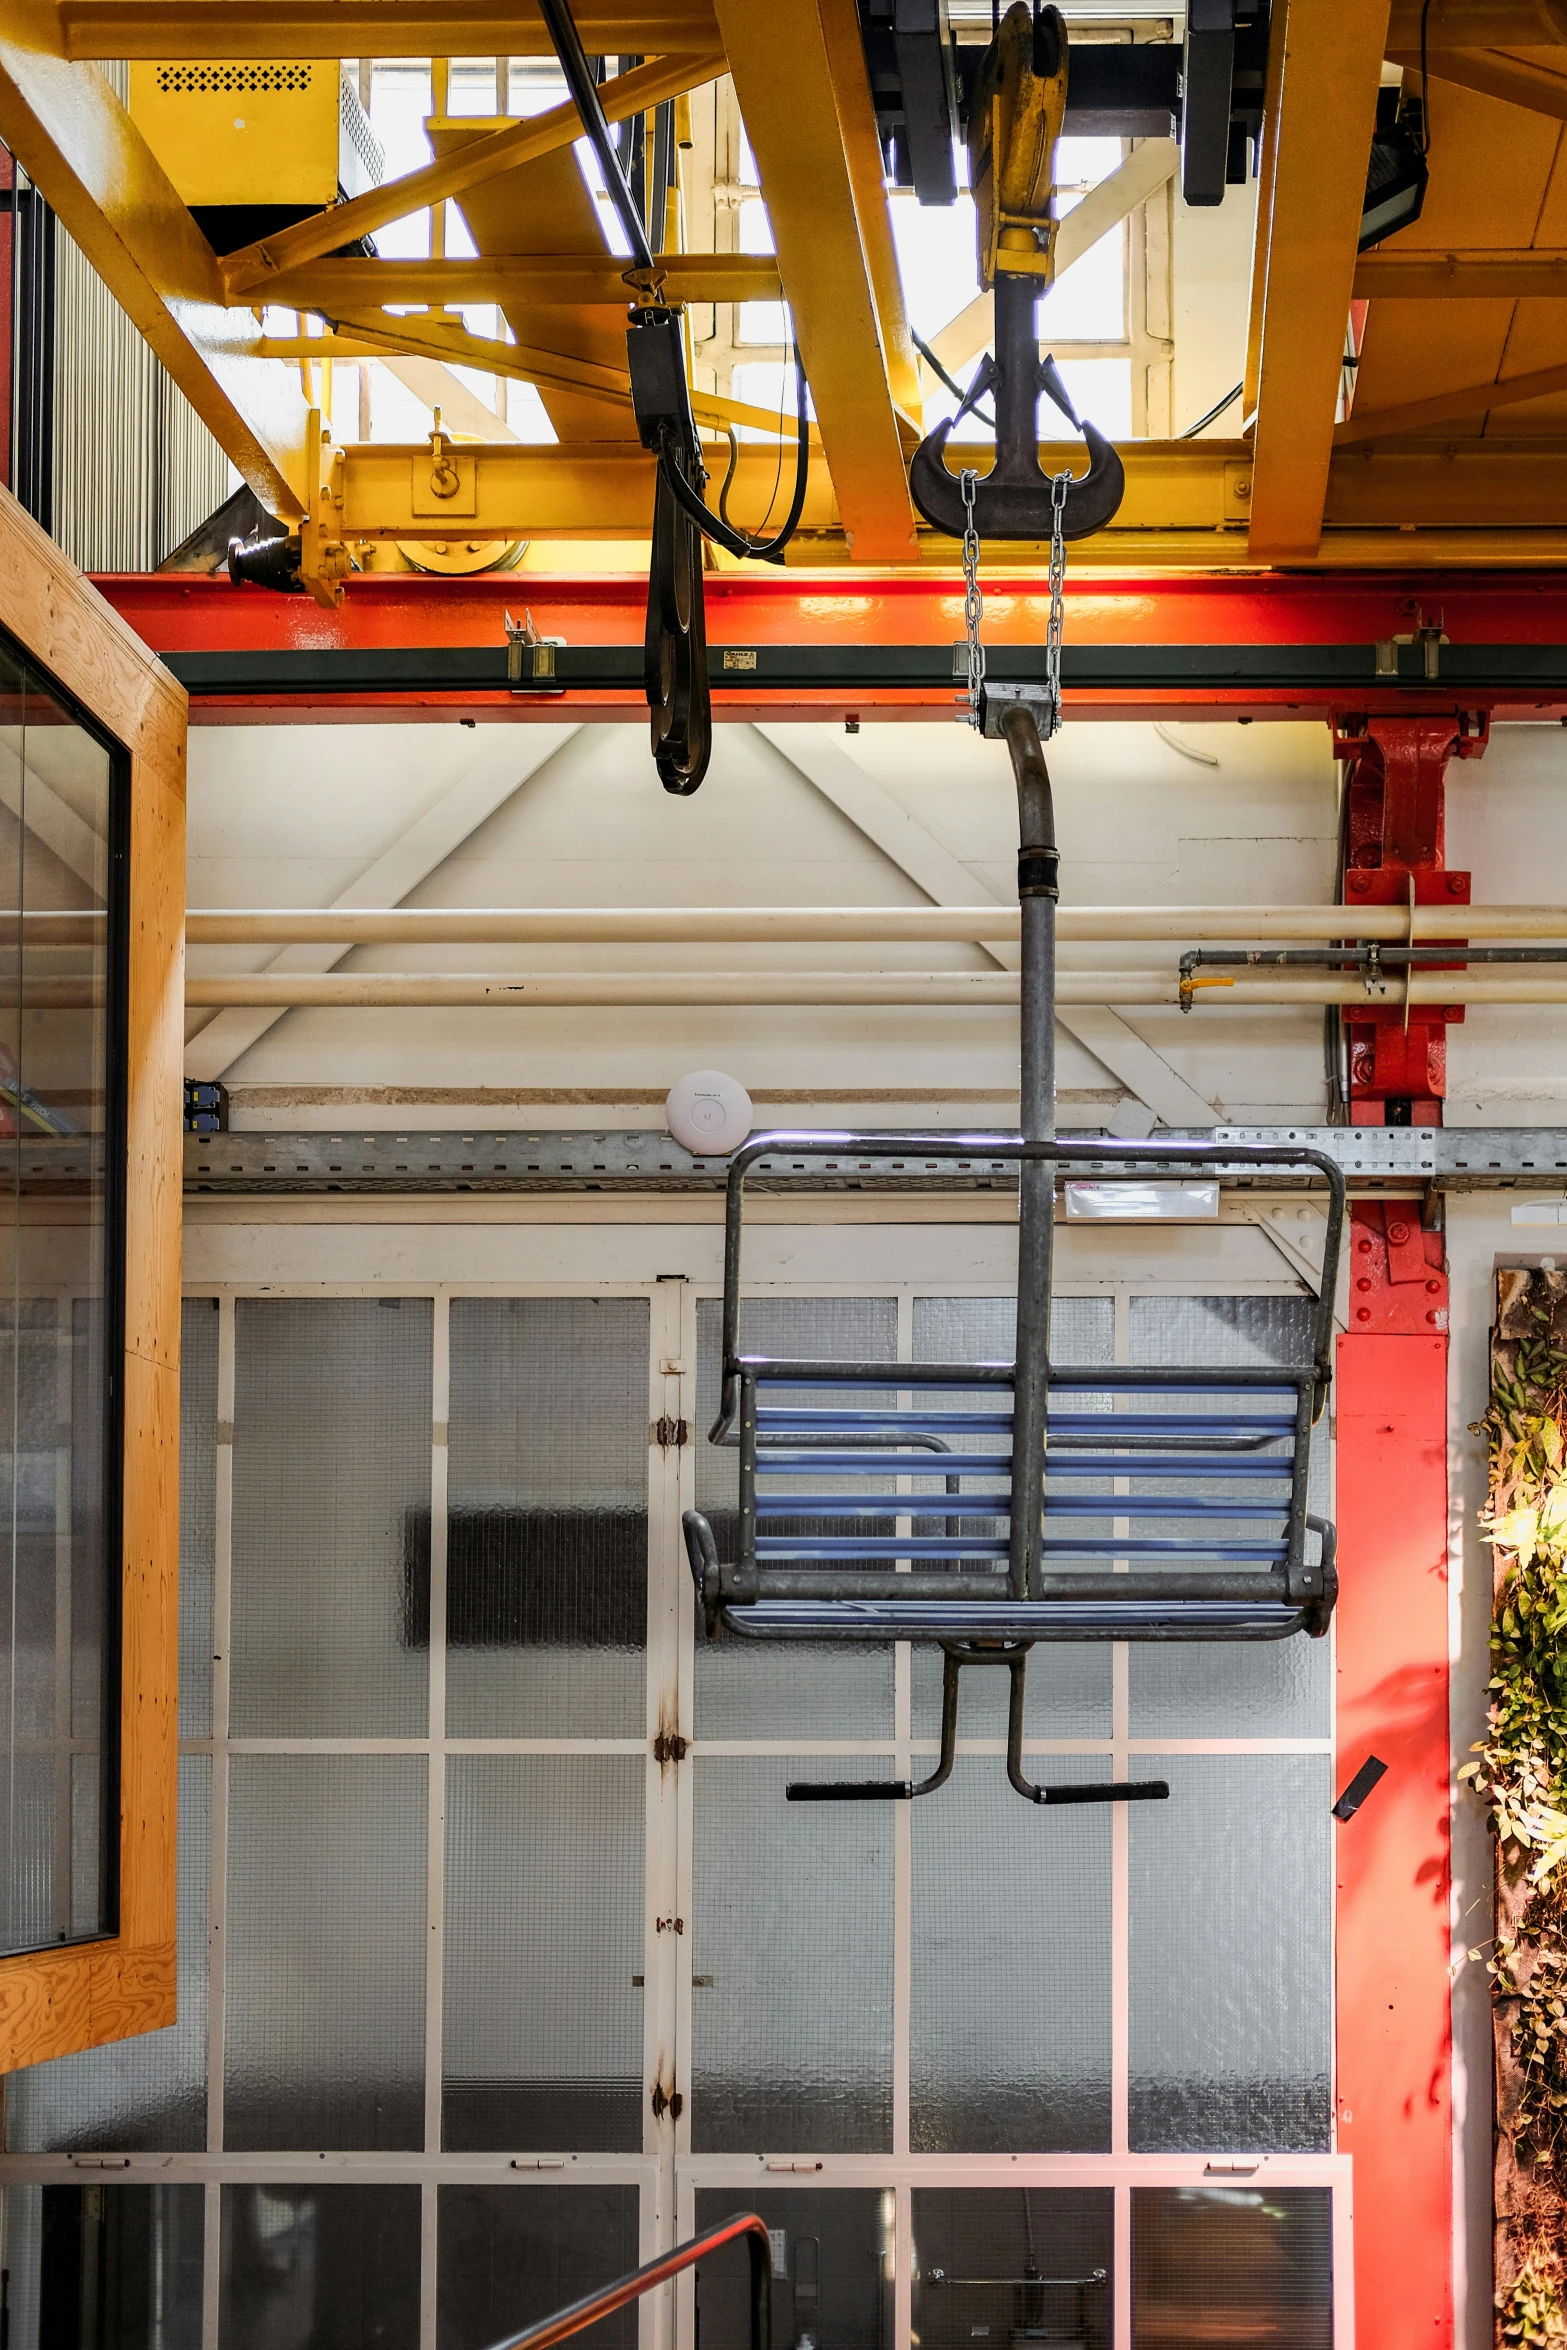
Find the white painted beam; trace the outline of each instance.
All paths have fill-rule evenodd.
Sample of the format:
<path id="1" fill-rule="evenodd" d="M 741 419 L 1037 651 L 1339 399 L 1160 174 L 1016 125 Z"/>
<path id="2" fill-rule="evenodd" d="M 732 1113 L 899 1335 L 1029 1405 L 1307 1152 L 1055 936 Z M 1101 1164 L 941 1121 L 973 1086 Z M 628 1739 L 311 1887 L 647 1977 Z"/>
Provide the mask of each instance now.
<path id="1" fill-rule="evenodd" d="M 335 907 L 389 907 L 399 904 L 549 763 L 580 729 L 573 724 L 498 729 L 500 739 L 484 748 L 469 771 L 332 902 Z M 234 1008 L 221 1011 L 186 1045 L 186 1075 L 206 1081 L 218 1081 L 285 1014 L 282 1010 Z M 284 948 L 265 965 L 267 972 L 323 973 L 334 969 L 353 949 L 346 945 L 300 946 Z"/>

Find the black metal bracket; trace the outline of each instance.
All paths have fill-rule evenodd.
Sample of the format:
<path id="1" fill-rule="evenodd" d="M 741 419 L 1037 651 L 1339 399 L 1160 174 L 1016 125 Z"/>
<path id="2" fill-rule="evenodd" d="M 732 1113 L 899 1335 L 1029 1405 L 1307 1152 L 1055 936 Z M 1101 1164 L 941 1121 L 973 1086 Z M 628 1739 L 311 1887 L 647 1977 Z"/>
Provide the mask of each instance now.
<path id="1" fill-rule="evenodd" d="M 1084 538 L 1105 527 L 1120 508 L 1126 487 L 1119 455 L 1091 423 L 1078 418 L 1052 358 L 1039 356 L 1036 311 L 1041 282 L 1035 277 L 998 272 L 995 283 L 995 355 L 981 362 L 958 415 L 993 388 L 997 418 L 994 465 L 975 490 L 975 526 L 982 540 L 1049 540 L 1053 524 L 1052 490 L 1038 460 L 1038 400 L 1047 394 L 1085 441 L 1090 459 L 1088 470 L 1067 487 L 1062 532 L 1067 541 Z M 910 494 L 926 522 L 954 537 L 964 536 L 965 520 L 961 486 L 944 457 L 956 417 L 942 421 L 917 447 L 910 464 Z"/>
<path id="2" fill-rule="evenodd" d="M 955 1764 L 960 1673 L 965 1665 L 1004 1665 L 1010 1676 L 1007 1776 L 1015 1791 L 1038 1806 L 1169 1799 L 1169 1785 L 1162 1780 L 1096 1783 L 1034 1784 L 1022 1771 L 1022 1752 L 1028 1643 L 943 1643 L 944 1662 L 940 1749 L 935 1770 L 923 1780 L 789 1782 L 785 1792 L 788 1801 L 914 1800 L 938 1791 L 950 1779 Z"/>

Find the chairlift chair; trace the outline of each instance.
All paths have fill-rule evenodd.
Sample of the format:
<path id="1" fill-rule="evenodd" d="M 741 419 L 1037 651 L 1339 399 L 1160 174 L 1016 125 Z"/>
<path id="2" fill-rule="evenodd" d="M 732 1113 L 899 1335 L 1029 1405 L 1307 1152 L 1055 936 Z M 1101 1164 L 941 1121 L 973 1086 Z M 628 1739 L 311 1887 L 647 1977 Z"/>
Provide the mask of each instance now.
<path id="1" fill-rule="evenodd" d="M 720 1407 L 709 1440 L 739 1450 L 739 1499 L 734 1555 L 723 1557 L 707 1516 L 685 1513 L 685 1541 L 706 1630 L 744 1640 L 937 1644 L 944 1652 L 941 1751 L 926 1779 L 794 1785 L 794 1800 L 908 1799 L 936 1792 L 954 1767 L 959 1676 L 966 1666 L 1004 1666 L 1010 1674 L 1008 1778 L 1033 1803 L 1120 1800 L 1166 1793 L 1162 1783 L 1040 1787 L 1021 1768 L 1026 1659 L 1035 1643 L 1060 1641 L 1259 1642 L 1326 1633 L 1336 1594 L 1333 1527 L 1309 1509 L 1310 1447 L 1330 1386 L 1334 1291 L 1345 1208 L 1344 1174 L 1325 1153 L 1294 1147 L 1057 1141 L 1054 1134 L 1056 846 L 1049 779 L 1035 716 L 1022 698 L 1001 711 L 1020 805 L 1021 1115 L 1018 1134 L 766 1131 L 735 1152 L 727 1178 Z M 934 1362 L 789 1359 L 744 1352 L 740 1338 L 746 1176 L 769 1154 L 804 1152 L 952 1165 L 1011 1158 L 1019 1169 L 1019 1253 L 1015 1352 L 1012 1361 Z M 1058 1176 L 1112 1184 L 1261 1169 L 1318 1181 L 1327 1191 L 1327 1233 L 1309 1354 L 1278 1366 L 1073 1365 L 1050 1358 L 1052 1220 Z M 1217 1478 L 1240 1485 L 1244 1498 L 1212 1498 L 1200 1489 Z M 1113 1515 L 1127 1521 L 1126 1533 L 1082 1530 Z M 923 1530 L 886 1531 L 902 1515 Z M 831 1531 L 789 1531 L 801 1519 Z"/>

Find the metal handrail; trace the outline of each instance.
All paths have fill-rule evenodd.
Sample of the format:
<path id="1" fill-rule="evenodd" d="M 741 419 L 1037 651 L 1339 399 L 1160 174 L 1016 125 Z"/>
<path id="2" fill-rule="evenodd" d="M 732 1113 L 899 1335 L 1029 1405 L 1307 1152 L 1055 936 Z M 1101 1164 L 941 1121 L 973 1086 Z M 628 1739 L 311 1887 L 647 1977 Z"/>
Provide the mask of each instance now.
<path id="1" fill-rule="evenodd" d="M 624 2307 L 740 2237 L 746 2237 L 750 2256 L 751 2309 L 750 2350 L 771 2350 L 771 2241 L 766 2223 L 755 2212 L 741 2212 L 529 2328 L 492 2345 L 492 2350 L 547 2350 Z"/>

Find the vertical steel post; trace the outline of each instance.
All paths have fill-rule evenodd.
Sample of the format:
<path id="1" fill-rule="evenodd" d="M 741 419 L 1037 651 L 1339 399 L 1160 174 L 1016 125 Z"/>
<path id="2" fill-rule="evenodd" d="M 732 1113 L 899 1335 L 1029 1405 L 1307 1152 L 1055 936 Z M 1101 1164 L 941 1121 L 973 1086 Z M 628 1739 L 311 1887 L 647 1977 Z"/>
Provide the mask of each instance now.
<path id="1" fill-rule="evenodd" d="M 1018 796 L 1020 840 L 1018 870 L 1021 928 L 1021 1018 L 1020 1131 L 1025 1142 L 1055 1139 L 1055 938 L 1058 872 L 1051 785 L 1035 718 L 1020 704 L 1005 712 L 1000 725 L 1012 758 Z M 1040 1597 L 1043 1479 L 1055 1175 L 1050 1162 L 1023 1160 L 1019 1172 L 1018 1276 L 1009 1560 L 1010 1591 L 1015 1598 Z"/>

